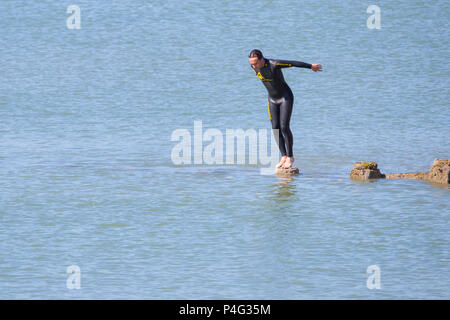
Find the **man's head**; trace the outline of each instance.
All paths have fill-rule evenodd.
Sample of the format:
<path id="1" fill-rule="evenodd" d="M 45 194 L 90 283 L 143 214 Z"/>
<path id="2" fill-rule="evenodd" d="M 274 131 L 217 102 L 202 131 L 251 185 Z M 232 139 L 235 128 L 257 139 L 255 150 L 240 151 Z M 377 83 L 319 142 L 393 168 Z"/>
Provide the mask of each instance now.
<path id="1" fill-rule="evenodd" d="M 261 51 L 257 49 L 255 49 L 251 51 L 249 55 L 249 62 L 251 65 L 253 69 L 260 69 L 264 66 L 265 62 L 264 58 Z"/>

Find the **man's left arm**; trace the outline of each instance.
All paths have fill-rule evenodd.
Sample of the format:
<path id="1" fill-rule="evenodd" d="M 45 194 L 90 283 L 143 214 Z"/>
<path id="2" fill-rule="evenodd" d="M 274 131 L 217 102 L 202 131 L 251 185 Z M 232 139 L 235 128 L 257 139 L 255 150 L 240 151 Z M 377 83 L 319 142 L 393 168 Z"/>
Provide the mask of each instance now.
<path id="1" fill-rule="evenodd" d="M 322 66 L 319 64 L 311 64 L 299 61 L 283 60 L 275 60 L 275 63 L 276 67 L 280 68 L 284 68 L 295 67 L 311 69 L 314 71 L 322 71 Z"/>
<path id="2" fill-rule="evenodd" d="M 299 61 L 283 60 L 275 60 L 275 65 L 280 68 L 298 67 L 302 68 L 306 68 L 311 69 L 312 65 L 311 64 Z"/>

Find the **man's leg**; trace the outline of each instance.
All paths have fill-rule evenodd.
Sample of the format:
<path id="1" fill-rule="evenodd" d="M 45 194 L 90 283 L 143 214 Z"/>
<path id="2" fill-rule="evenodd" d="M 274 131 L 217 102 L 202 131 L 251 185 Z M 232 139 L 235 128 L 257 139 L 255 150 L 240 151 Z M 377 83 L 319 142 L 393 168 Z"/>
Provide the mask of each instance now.
<path id="1" fill-rule="evenodd" d="M 281 132 L 280 127 L 280 110 L 279 105 L 269 101 L 268 106 L 269 117 L 271 121 L 272 125 L 273 133 L 278 144 L 280 152 L 281 152 L 282 158 L 280 162 L 276 167 L 281 167 L 284 163 L 287 157 L 287 154 L 285 145 L 285 141 Z"/>
<path id="2" fill-rule="evenodd" d="M 291 167 L 294 160 L 293 155 L 293 137 L 292 133 L 290 129 L 290 120 L 293 108 L 293 98 L 291 99 L 285 99 L 281 104 L 279 108 L 280 112 L 279 117 L 280 115 L 280 129 L 284 138 L 286 146 L 286 153 L 288 158 L 283 166 L 285 168 Z"/>

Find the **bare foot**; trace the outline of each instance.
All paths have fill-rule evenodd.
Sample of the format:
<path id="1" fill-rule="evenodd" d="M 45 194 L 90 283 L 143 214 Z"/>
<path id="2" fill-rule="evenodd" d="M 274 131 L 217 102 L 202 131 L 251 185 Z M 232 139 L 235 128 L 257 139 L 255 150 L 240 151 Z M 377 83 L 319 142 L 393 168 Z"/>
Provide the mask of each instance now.
<path id="1" fill-rule="evenodd" d="M 291 168 L 295 160 L 294 157 L 287 157 L 287 158 L 282 167 L 282 168 L 286 169 Z"/>
<path id="2" fill-rule="evenodd" d="M 276 166 L 276 168 L 281 168 L 285 162 L 287 158 L 287 156 L 282 156 L 282 157 L 280 161 Z"/>

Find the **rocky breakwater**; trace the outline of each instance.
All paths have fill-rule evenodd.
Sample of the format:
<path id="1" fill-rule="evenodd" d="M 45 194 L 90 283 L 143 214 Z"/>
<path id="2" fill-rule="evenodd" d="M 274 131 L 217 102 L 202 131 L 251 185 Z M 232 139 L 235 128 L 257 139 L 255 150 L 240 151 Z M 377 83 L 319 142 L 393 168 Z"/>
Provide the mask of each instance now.
<path id="1" fill-rule="evenodd" d="M 378 168 L 376 162 L 359 162 L 354 164 L 354 167 L 350 174 L 350 178 L 356 180 L 363 181 L 371 179 L 377 179 L 381 178 L 390 179 L 419 179 L 441 184 L 450 184 L 450 159 L 435 159 L 431 167 L 429 172 L 414 172 L 404 173 L 382 174 Z"/>

